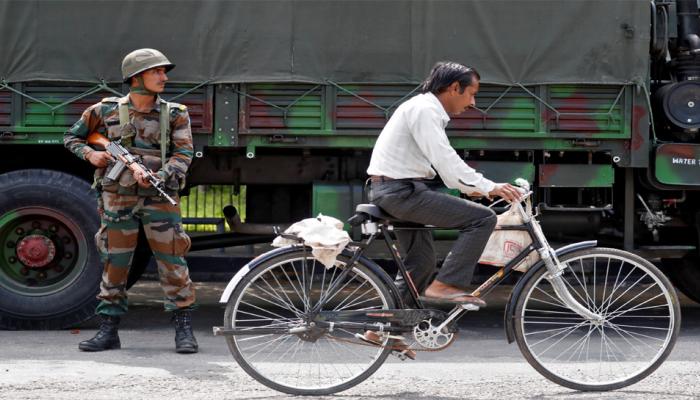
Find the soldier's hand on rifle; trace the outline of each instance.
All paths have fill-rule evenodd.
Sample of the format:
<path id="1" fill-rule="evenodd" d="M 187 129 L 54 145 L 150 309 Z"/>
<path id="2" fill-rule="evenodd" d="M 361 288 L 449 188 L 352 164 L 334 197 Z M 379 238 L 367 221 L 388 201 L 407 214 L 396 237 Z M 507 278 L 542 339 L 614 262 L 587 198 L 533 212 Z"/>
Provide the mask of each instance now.
<path id="1" fill-rule="evenodd" d="M 104 151 L 92 151 L 87 154 L 86 158 L 90 163 L 96 167 L 101 168 L 107 167 L 110 161 L 113 161 L 114 159 L 108 152 Z"/>
<path id="2" fill-rule="evenodd" d="M 143 170 L 135 170 L 133 173 L 134 178 L 141 187 L 146 188 L 151 187 L 151 183 L 146 179 L 146 177 Z"/>
<path id="3" fill-rule="evenodd" d="M 488 193 L 489 198 L 496 196 L 504 198 L 506 201 L 510 202 L 517 201 L 523 194 L 515 187 L 508 183 L 504 183 L 502 184 L 497 184 L 492 191 Z"/>

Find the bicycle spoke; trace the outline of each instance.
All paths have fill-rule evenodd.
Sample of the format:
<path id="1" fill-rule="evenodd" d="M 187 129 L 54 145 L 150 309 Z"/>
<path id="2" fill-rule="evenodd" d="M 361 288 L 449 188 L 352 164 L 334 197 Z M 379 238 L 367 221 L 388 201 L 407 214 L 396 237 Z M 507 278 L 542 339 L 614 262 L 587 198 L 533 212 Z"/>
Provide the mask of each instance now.
<path id="1" fill-rule="evenodd" d="M 342 286 L 341 288 L 336 287 L 340 284 L 340 280 L 344 277 L 347 278 L 347 275 L 344 276 L 343 271 L 335 278 L 336 279 L 329 282 L 327 292 L 321 294 L 318 304 L 323 305 L 325 304 L 332 298 L 331 295 L 334 296 L 336 295 L 338 291 L 342 290 Z M 346 286 L 352 279 L 345 283 Z"/>
<path id="2" fill-rule="evenodd" d="M 540 301 L 541 302 L 555 306 L 560 308 L 569 309 L 561 300 L 555 297 L 554 297 L 550 294 L 539 288 L 535 289 L 543 294 L 544 294 L 551 299 L 555 301 L 555 303 L 552 303 L 541 299 L 533 298 L 532 300 Z"/>
<path id="3" fill-rule="evenodd" d="M 668 305 L 659 305 L 643 307 L 642 306 L 659 298 L 663 296 L 663 293 L 659 293 L 659 294 L 629 309 L 606 314 L 606 319 L 611 320 L 617 318 L 641 318 L 641 315 L 624 315 L 626 314 L 640 311 L 641 310 L 648 310 L 660 308 L 668 309 Z M 669 317 L 669 315 L 664 316 L 660 316 L 649 316 L 650 318 L 659 317 Z"/>
<path id="4" fill-rule="evenodd" d="M 617 267 L 618 271 L 615 280 L 609 294 L 603 300 L 600 308 L 601 312 L 605 312 L 607 310 L 608 304 L 614 294 L 626 279 L 634 270 L 630 270 L 620 282 L 620 276 L 623 270 L 625 263 L 623 262 Z"/>
<path id="5" fill-rule="evenodd" d="M 340 288 L 338 288 L 331 293 L 329 292 L 325 299 L 324 299 L 322 304 L 325 304 L 329 302 L 334 298 L 340 293 L 349 285 L 355 280 L 354 276 L 353 278 L 344 283 Z"/>
<path id="6" fill-rule="evenodd" d="M 287 300 L 289 304 L 293 305 L 294 303 L 291 299 L 287 294 L 287 290 L 284 289 L 279 281 L 276 276 L 269 271 L 266 273 L 268 274 L 261 275 L 261 279 L 274 291 L 274 290 L 264 277 L 264 275 L 270 274 L 279 288 L 281 293 L 284 295 Z M 300 313 L 302 311 L 295 307 L 293 308 L 297 309 Z"/>
<path id="7" fill-rule="evenodd" d="M 596 299 L 596 291 L 597 281 L 596 279 L 597 261 L 595 256 L 593 259 L 593 279 L 592 286 L 593 292 L 592 299 L 592 303 L 593 311 L 594 309 L 597 313 L 597 305 L 595 301 Z"/>
<path id="8" fill-rule="evenodd" d="M 578 279 L 577 274 L 572 268 L 572 272 L 577 281 L 582 288 L 587 300 L 585 305 L 595 306 L 595 301 L 591 300 L 589 295 L 587 286 L 583 263 L 582 259 L 579 259 L 579 263 L 581 271 L 581 275 L 582 281 Z M 595 270 L 595 257 L 593 264 Z"/>
<path id="9" fill-rule="evenodd" d="M 591 334 L 592 330 L 589 325 L 589 329 L 587 333 L 583 336 L 574 342 L 568 347 L 561 352 L 558 356 L 554 358 L 555 361 L 559 360 L 561 356 L 565 354 L 568 350 L 572 349 L 575 345 L 578 350 L 578 346 L 584 345 L 586 340 Z M 576 351 L 572 351 L 572 358 Z"/>
<path id="10" fill-rule="evenodd" d="M 300 285 L 300 290 L 301 294 L 300 296 L 302 299 L 305 307 L 304 311 L 309 311 L 310 307 L 308 296 L 308 291 L 306 287 L 305 270 L 306 262 L 302 261 L 301 267 L 302 271 L 302 278 L 300 279 L 295 265 L 292 262 L 292 270 L 297 281 Z"/>
<path id="11" fill-rule="evenodd" d="M 364 281 L 361 285 L 358 286 L 351 292 L 342 300 L 340 302 L 333 310 L 337 310 L 342 307 L 349 298 L 350 298 L 368 282 Z M 371 288 L 367 290 L 371 291 L 373 289 Z"/>
<path id="12" fill-rule="evenodd" d="M 286 304 L 273 301 L 269 299 L 257 295 L 251 292 L 250 296 L 266 302 L 270 304 L 286 310 L 290 311 L 296 315 L 298 317 L 300 316 L 300 312 L 294 308 Z"/>
<path id="13" fill-rule="evenodd" d="M 605 311 L 606 315 L 607 314 L 610 307 L 611 306 L 616 303 L 618 299 L 619 299 L 631 290 L 637 286 L 637 284 L 645 277 L 641 277 L 631 285 L 613 301 L 609 304 Z M 614 310 L 612 311 L 613 313 L 623 307 L 631 301 L 634 299 L 630 299 L 622 305 L 618 307 Z M 650 287 L 647 287 L 644 291 L 638 294 L 635 298 L 649 290 Z"/>
<path id="14" fill-rule="evenodd" d="M 629 346 L 632 349 L 641 357 L 643 357 L 643 352 L 640 351 L 637 346 L 630 342 L 626 336 L 625 336 L 623 331 L 613 325 L 609 325 Z M 644 344 L 647 346 L 651 348 L 648 344 Z"/>
<path id="15" fill-rule="evenodd" d="M 528 332 L 523 335 L 528 336 L 539 334 L 553 332 L 559 332 L 566 331 L 570 329 L 570 327 L 564 327 L 560 328 L 555 328 L 537 331 L 534 331 Z M 533 346 L 535 345 L 534 343 Z"/>
<path id="16" fill-rule="evenodd" d="M 339 360 L 343 360 L 346 358 L 338 351 L 338 347 L 339 348 L 344 351 L 349 351 L 346 347 L 348 346 L 340 346 L 333 340 L 326 337 L 323 338 L 329 343 L 329 347 L 333 350 L 338 357 Z M 343 362 L 341 365 L 349 372 L 352 373 L 352 371 L 347 363 Z M 341 375 L 337 369 L 335 364 L 331 364 L 336 370 L 338 376 L 342 376 Z"/>
<path id="17" fill-rule="evenodd" d="M 544 313 L 556 314 L 560 314 L 579 315 L 573 311 L 559 311 L 549 310 L 535 309 L 525 308 L 526 313 L 527 312 Z"/>
<path id="18" fill-rule="evenodd" d="M 566 334 L 539 354 L 543 354 L 547 351 L 552 347 L 560 342 L 567 337 L 577 329 L 584 325 L 587 322 L 585 321 L 571 326 L 567 328 L 562 330 L 562 332 L 552 335 L 537 342 L 531 344 L 532 348 L 543 342 L 554 338 L 566 332 Z"/>
<path id="19" fill-rule="evenodd" d="M 603 291 L 601 297 L 601 305 L 599 309 L 599 311 L 603 309 L 605 300 L 606 298 L 607 285 L 608 281 L 611 258 L 608 258 L 607 261 L 606 266 L 606 270 L 605 274 Z"/>
<path id="20" fill-rule="evenodd" d="M 623 286 L 623 284 L 631 274 L 635 271 L 636 267 L 630 269 L 630 270 L 620 283 L 615 287 L 613 289 L 608 297 L 607 301 L 602 305 L 605 307 L 601 307 L 604 313 L 607 313 L 610 307 L 623 295 L 633 287 L 633 285 L 629 285 L 628 289 L 620 295 L 618 295 L 613 301 L 613 295 L 617 290 L 619 288 Z M 621 271 L 624 263 L 619 267 Z M 607 303 L 607 305 L 604 304 Z"/>
<path id="21" fill-rule="evenodd" d="M 301 304 L 305 304 L 305 300 L 302 293 L 303 293 L 303 288 L 301 288 L 301 292 L 300 292 L 287 272 L 284 268 L 280 268 L 280 269 L 287 279 L 287 280 L 299 299 L 303 303 Z M 292 262 L 291 267 L 295 274 L 296 276 L 296 269 L 293 263 Z M 299 282 L 298 277 L 297 275 L 297 279 L 296 282 Z"/>
<path id="22" fill-rule="evenodd" d="M 613 324 L 614 326 L 619 327 L 630 328 L 639 329 L 643 329 L 658 330 L 667 331 L 667 329 L 666 328 L 647 326 L 632 325 L 620 324 Z"/>
<path id="23" fill-rule="evenodd" d="M 362 296 L 358 296 L 352 303 L 349 303 L 345 305 L 341 308 L 336 308 L 333 310 L 340 311 L 352 308 L 352 309 L 357 310 L 357 306 L 370 302 L 375 302 L 375 301 L 380 299 L 380 297 L 379 296 L 375 296 L 370 298 L 365 299 L 364 300 Z M 364 295 L 372 291 L 371 289 L 362 294 Z"/>
<path id="24" fill-rule="evenodd" d="M 333 268 L 333 271 L 327 285 L 328 290 L 333 287 L 335 282 L 336 276 L 336 272 L 340 270 L 340 268 L 336 267 L 337 268 Z M 326 291 L 322 289 L 320 297 L 318 303 L 315 305 L 318 306 L 323 301 L 324 301 Z"/>
<path id="25" fill-rule="evenodd" d="M 632 311 L 649 310 L 663 308 L 663 309 L 667 309 L 670 307 L 666 304 L 661 304 L 657 305 L 644 307 L 634 308 L 634 310 L 630 309 L 631 310 L 626 310 L 620 313 L 613 315 L 613 317 L 617 317 L 627 312 Z"/>
<path id="26" fill-rule="evenodd" d="M 289 335 L 285 335 L 280 338 L 284 338 L 278 342 L 275 348 L 268 352 L 267 355 L 262 359 L 258 361 L 260 362 L 264 362 L 278 349 L 288 340 L 293 338 L 293 336 Z"/>
<path id="27" fill-rule="evenodd" d="M 250 346 L 246 348 L 240 349 L 243 351 L 247 351 L 260 346 L 264 346 L 258 350 L 253 354 L 249 357 L 252 359 L 263 350 L 271 345 L 276 343 L 281 340 L 291 335 L 287 334 L 286 335 L 282 335 L 268 341 Z"/>
<path id="28" fill-rule="evenodd" d="M 638 297 L 643 294 L 651 288 L 651 286 L 641 292 L 633 298 L 629 300 L 619 307 L 608 314 L 616 315 L 619 313 L 623 313 L 628 311 L 624 311 L 626 310 L 620 311 L 620 310 L 632 301 Z M 652 301 L 657 298 L 663 295 L 663 293 L 659 293 L 659 294 L 652 298 L 647 301 Z"/>
<path id="29" fill-rule="evenodd" d="M 241 301 L 241 304 L 243 304 L 269 314 L 273 316 L 277 317 L 282 320 L 292 320 L 288 318 L 281 315 L 265 309 L 247 302 Z"/>

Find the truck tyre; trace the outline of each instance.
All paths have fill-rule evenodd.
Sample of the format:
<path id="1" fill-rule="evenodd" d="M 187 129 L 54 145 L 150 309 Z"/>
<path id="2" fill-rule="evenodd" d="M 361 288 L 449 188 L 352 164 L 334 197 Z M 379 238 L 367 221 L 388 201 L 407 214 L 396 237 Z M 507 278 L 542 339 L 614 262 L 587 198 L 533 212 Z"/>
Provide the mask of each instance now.
<path id="1" fill-rule="evenodd" d="M 0 329 L 54 329 L 70 327 L 90 318 L 94 312 L 102 269 L 94 238 L 99 226 L 99 220 L 96 210 L 96 195 L 87 181 L 62 172 L 40 169 L 31 169 L 11 172 L 0 175 Z"/>
<path id="2" fill-rule="evenodd" d="M 674 285 L 686 296 L 696 302 L 700 303 L 700 257 L 694 254 L 690 254 L 680 259 L 664 259 L 663 264 L 666 272 Z"/>

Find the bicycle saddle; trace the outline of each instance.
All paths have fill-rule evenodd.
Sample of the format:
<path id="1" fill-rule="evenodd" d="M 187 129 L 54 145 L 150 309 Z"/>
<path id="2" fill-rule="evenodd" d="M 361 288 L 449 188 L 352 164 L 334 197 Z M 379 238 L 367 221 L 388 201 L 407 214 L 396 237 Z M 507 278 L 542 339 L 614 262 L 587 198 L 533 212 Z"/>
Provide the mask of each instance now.
<path id="1" fill-rule="evenodd" d="M 394 217 L 387 213 L 379 207 L 373 204 L 360 204 L 356 206 L 355 214 L 347 222 L 352 226 L 356 226 L 368 220 L 374 220 L 380 222 L 388 222 L 397 227 L 426 227 L 426 225 L 403 221 Z"/>
<path id="2" fill-rule="evenodd" d="M 387 213 L 379 207 L 373 204 L 359 204 L 356 208 L 356 213 L 363 213 L 373 217 L 378 220 L 395 220 L 395 218 Z"/>

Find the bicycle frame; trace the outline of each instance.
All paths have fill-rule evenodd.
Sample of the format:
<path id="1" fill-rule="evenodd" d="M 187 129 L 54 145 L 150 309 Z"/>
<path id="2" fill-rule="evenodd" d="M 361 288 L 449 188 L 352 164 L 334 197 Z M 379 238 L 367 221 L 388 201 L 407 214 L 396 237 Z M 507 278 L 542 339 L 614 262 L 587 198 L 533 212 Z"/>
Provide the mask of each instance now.
<path id="1" fill-rule="evenodd" d="M 555 251 L 549 244 L 541 229 L 539 223 L 523 208 L 521 201 L 530 196 L 531 191 L 522 197 L 520 201 L 510 204 L 519 212 L 523 219 L 523 225 L 502 226 L 495 229 L 500 230 L 508 230 L 527 231 L 533 242 L 525 248 L 515 257 L 471 293 L 475 296 L 482 296 L 487 294 L 511 274 L 514 268 L 533 251 L 537 251 L 541 259 L 550 273 L 549 281 L 551 282 L 557 296 L 573 311 L 585 318 L 594 321 L 602 321 L 601 315 L 592 312 L 578 302 L 571 294 L 561 278 L 564 267 L 560 264 Z M 383 224 L 379 226 L 374 222 L 365 222 L 376 226 L 363 227 L 363 231 L 369 232 L 370 236 L 362 247 L 358 248 L 357 258 L 361 255 L 362 249 L 371 243 L 380 233 L 391 252 L 392 256 L 398 267 L 399 272 L 408 285 L 410 296 L 419 309 L 425 308 L 419 297 L 418 291 L 404 263 L 394 240 L 391 236 L 391 231 L 406 230 L 438 230 L 439 228 L 429 226 L 421 227 L 395 227 L 389 224 Z M 447 319 L 438 327 L 438 331 L 460 317 L 467 311 L 475 309 L 472 305 L 458 305 L 449 313 Z"/>
<path id="2" fill-rule="evenodd" d="M 307 322 L 325 326 L 332 330 L 334 325 L 357 330 L 384 330 L 384 325 L 396 331 L 404 331 L 422 314 L 438 312 L 442 321 L 438 330 L 446 327 L 469 311 L 479 309 L 471 304 L 456 305 L 449 313 L 428 309 L 424 305 L 405 265 L 395 241 L 390 232 L 401 230 L 437 230 L 442 229 L 431 226 L 396 226 L 387 222 L 380 224 L 375 221 L 370 220 L 362 223 L 363 233 L 368 234 L 368 238 L 360 242 L 351 242 L 349 246 L 356 248 L 346 266 L 351 266 L 361 258 L 364 250 L 378 238 L 382 237 L 390 251 L 401 275 L 408 284 L 410 296 L 417 306 L 416 309 L 406 308 L 399 302 L 398 308 L 386 313 L 371 313 L 377 315 L 370 315 L 324 312 L 318 315 L 325 303 L 321 298 L 306 316 Z M 513 269 L 533 251 L 538 252 L 550 275 L 547 279 L 551 282 L 557 296 L 572 310 L 588 320 L 601 321 L 601 316 L 588 310 L 572 296 L 561 277 L 564 267 L 560 265 L 556 253 L 548 243 L 537 221 L 525 211 L 520 202 L 516 202 L 510 205 L 516 207 L 523 218 L 523 225 L 499 226 L 496 230 L 510 230 L 527 231 L 533 242 L 471 293 L 476 296 L 485 296 L 512 273 Z M 226 330 L 218 327 L 214 329 L 216 335 L 237 334 L 282 333 L 287 332 L 286 328 L 248 329 L 234 329 Z M 353 268 L 345 268 L 338 276 L 334 284 L 330 285 L 327 291 L 326 300 L 332 296 Z M 304 260 L 302 277 L 306 278 L 307 268 Z M 523 201 L 531 192 L 523 196 Z M 394 294 L 399 292 L 394 286 Z M 308 289 L 304 283 L 304 291 Z"/>

